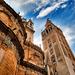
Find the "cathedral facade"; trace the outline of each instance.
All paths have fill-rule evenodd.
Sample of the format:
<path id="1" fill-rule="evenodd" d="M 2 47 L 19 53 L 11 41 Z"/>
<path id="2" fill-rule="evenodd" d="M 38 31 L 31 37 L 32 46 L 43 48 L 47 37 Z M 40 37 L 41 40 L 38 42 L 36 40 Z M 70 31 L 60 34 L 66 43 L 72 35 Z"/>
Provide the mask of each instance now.
<path id="1" fill-rule="evenodd" d="M 47 20 L 45 27 L 45 30 L 41 33 L 42 37 L 43 47 L 44 50 L 43 50 L 39 47 L 33 43 L 33 36 L 35 31 L 34 30 L 34 24 L 31 19 L 28 22 L 26 19 L 22 19 L 21 16 L 14 11 L 9 5 L 4 2 L 4 0 L 0 0 L 0 75 L 74 75 L 75 73 L 75 59 L 71 51 L 71 50 L 68 45 L 62 32 L 59 28 L 52 24 L 50 20 Z"/>
<path id="2" fill-rule="evenodd" d="M 33 44 L 33 35 L 34 31 L 33 29 L 33 25 L 30 19 L 27 23 L 24 19 L 20 19 L 22 18 L 8 5 L 2 0 L 0 0 L 0 75 L 46 75 L 47 73 L 44 66 L 44 52 L 37 46 Z"/>

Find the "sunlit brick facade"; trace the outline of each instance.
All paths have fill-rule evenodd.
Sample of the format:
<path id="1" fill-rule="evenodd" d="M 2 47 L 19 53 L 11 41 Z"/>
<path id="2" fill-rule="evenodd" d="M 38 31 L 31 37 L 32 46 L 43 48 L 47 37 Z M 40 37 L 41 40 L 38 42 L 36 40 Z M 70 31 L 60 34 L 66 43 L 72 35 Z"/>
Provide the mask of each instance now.
<path id="1" fill-rule="evenodd" d="M 45 56 L 45 64 L 47 67 L 48 71 L 48 75 L 74 75 L 75 73 L 75 59 L 69 46 L 64 36 L 62 31 L 57 27 L 48 19 L 47 20 L 47 21 L 45 25 L 45 29 L 42 33 L 42 39 L 43 45 Z"/>

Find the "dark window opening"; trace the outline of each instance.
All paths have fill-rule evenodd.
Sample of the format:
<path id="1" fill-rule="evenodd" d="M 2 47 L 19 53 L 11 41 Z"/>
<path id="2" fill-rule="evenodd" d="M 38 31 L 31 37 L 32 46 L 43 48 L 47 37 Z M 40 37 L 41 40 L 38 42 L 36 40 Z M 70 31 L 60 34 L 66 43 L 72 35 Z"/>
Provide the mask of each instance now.
<path id="1" fill-rule="evenodd" d="M 55 68 L 54 75 L 58 75 L 58 72 L 56 70 Z"/>
<path id="2" fill-rule="evenodd" d="M 50 75 L 53 75 L 52 71 L 51 73 L 50 71 Z"/>
<path id="3" fill-rule="evenodd" d="M 47 35 L 48 33 L 48 31 L 46 30 Z"/>
<path id="4" fill-rule="evenodd" d="M 23 35 L 21 31 L 20 29 L 19 31 L 23 37 Z"/>
<path id="5" fill-rule="evenodd" d="M 50 49 L 50 53 L 52 56 L 53 52 L 53 49 Z"/>
<path id="6" fill-rule="evenodd" d="M 51 31 L 49 28 L 49 33 Z"/>
<path id="7" fill-rule="evenodd" d="M 55 57 L 56 56 L 52 55 L 51 60 L 54 64 L 56 62 Z"/>
<path id="8" fill-rule="evenodd" d="M 53 47 L 52 46 L 51 42 L 49 45 L 49 48 Z"/>
<path id="9" fill-rule="evenodd" d="M 17 29 L 15 28 L 14 28 L 13 31 Z"/>

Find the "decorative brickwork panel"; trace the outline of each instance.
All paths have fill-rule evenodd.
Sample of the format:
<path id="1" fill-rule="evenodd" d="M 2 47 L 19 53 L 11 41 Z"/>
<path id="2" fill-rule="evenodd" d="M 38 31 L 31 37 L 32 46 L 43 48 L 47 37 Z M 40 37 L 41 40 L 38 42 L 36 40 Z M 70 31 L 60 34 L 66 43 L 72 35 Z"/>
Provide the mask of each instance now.
<path id="1" fill-rule="evenodd" d="M 54 48 L 57 58 L 60 58 L 60 52 L 59 48 L 57 44 L 55 44 Z"/>
<path id="2" fill-rule="evenodd" d="M 24 51 L 25 55 L 25 56 L 24 60 L 28 61 L 37 65 L 41 67 L 43 67 L 44 64 L 43 63 L 44 59 L 43 61 L 43 56 L 40 52 L 33 48 L 26 46 Z M 35 46 L 34 45 L 34 47 L 35 47 Z M 41 50 L 40 49 L 40 51 L 41 51 Z"/>
<path id="3" fill-rule="evenodd" d="M 56 41 L 56 36 L 53 34 L 51 37 L 53 43 L 57 42 Z"/>

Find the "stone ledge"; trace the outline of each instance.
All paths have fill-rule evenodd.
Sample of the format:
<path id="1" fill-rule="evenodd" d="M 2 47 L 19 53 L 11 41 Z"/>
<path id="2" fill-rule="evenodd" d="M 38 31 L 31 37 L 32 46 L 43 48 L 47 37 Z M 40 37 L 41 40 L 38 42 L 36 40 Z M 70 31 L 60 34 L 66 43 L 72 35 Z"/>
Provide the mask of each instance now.
<path id="1" fill-rule="evenodd" d="M 44 58 L 44 53 L 41 48 L 36 45 L 35 45 L 31 42 L 26 41 L 24 44 L 27 46 L 32 48 L 36 50 L 42 54 L 43 56 L 43 60 Z"/>
<path id="2" fill-rule="evenodd" d="M 22 66 L 30 68 L 43 74 L 43 75 L 47 75 L 47 70 L 46 72 L 45 68 L 41 68 L 38 66 L 26 61 L 22 61 L 21 59 L 20 63 Z"/>

